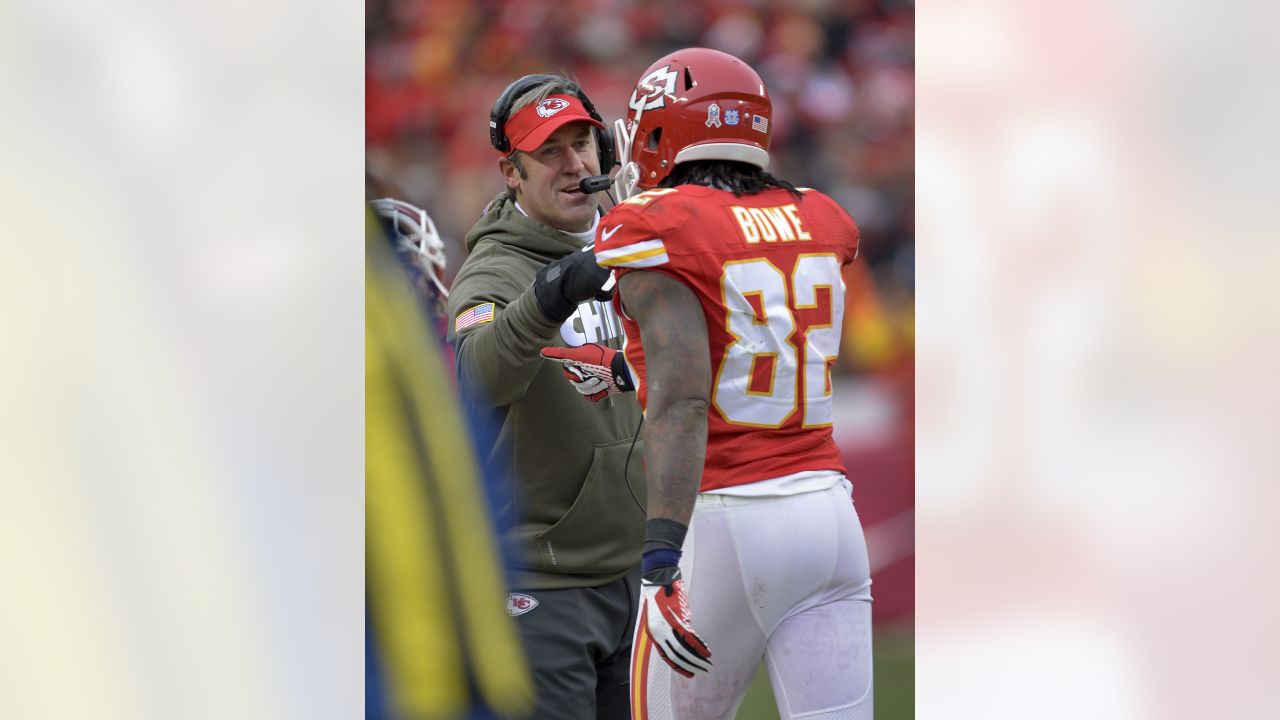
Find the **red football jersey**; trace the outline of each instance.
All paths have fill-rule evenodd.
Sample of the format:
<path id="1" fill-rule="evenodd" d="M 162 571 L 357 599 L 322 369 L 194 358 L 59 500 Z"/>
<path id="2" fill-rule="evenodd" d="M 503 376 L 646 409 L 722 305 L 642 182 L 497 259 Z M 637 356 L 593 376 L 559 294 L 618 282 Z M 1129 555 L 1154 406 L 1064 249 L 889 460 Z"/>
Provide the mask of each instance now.
<path id="1" fill-rule="evenodd" d="M 687 285 L 699 299 L 706 319 L 713 381 L 709 407 L 707 452 L 701 485 L 703 492 L 812 470 L 845 471 L 831 433 L 832 404 L 830 370 L 840 347 L 844 291 L 840 270 L 857 256 L 858 231 L 849 215 L 825 194 L 804 188 L 801 199 L 781 189 L 741 196 L 709 187 L 686 185 L 642 193 L 618 205 L 599 223 L 595 248 L 598 263 L 621 274 L 638 269 L 662 272 Z M 625 354 L 637 378 L 640 403 L 647 407 L 644 353 L 638 326 L 619 305 L 626 335 Z"/>

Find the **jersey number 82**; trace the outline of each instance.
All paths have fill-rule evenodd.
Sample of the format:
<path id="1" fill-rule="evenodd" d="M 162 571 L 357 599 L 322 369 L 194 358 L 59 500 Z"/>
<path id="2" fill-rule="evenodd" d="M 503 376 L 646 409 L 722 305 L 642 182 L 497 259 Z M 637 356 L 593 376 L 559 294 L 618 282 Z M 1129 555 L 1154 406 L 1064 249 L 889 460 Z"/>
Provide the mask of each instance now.
<path id="1" fill-rule="evenodd" d="M 789 276 L 768 259 L 760 258 L 725 262 L 721 279 L 722 302 L 727 311 L 725 326 L 732 339 L 716 372 L 711 403 L 729 423 L 758 427 L 779 428 L 790 419 L 800 404 L 803 408 L 803 427 L 830 426 L 832 413 L 830 367 L 838 355 L 843 311 L 843 286 L 838 258 L 832 253 L 799 254 Z M 826 289 L 825 308 L 820 305 L 820 293 Z"/>

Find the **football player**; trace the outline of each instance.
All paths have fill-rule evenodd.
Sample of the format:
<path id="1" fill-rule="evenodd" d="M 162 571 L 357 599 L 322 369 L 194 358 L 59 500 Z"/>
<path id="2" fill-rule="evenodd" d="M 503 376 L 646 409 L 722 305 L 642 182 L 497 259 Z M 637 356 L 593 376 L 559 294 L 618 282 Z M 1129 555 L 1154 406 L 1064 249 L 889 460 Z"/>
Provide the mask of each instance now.
<path id="1" fill-rule="evenodd" d="M 475 602 L 471 598 L 500 596 L 505 589 L 501 558 L 483 488 L 481 471 L 472 453 L 458 450 L 473 442 L 453 390 L 441 345 L 428 328 L 422 306 L 404 287 L 403 263 L 389 247 L 386 224 L 380 227 L 368 213 L 365 239 L 366 607 L 366 720 L 417 718 L 490 718 L 496 713 L 522 718 L 533 706 L 534 687 L 515 624 L 498 603 Z"/>
<path id="2" fill-rule="evenodd" d="M 648 68 L 631 95 L 625 123 L 616 125 L 623 167 L 614 185 L 626 198 L 599 223 L 594 250 L 599 264 L 618 274 L 617 308 L 627 337 L 621 354 L 607 347 L 547 348 L 543 356 L 563 361 L 580 392 L 597 398 L 634 386 L 646 411 L 644 432 L 648 503 L 642 561 L 642 610 L 632 647 L 633 719 L 733 718 L 760 661 L 766 662 L 781 718 L 860 720 L 872 717 L 870 576 L 865 541 L 832 432 L 831 368 L 839 351 L 844 297 L 841 269 L 857 255 L 859 232 L 849 215 L 828 196 L 775 178 L 766 171 L 774 122 L 770 99 L 759 75 L 737 57 L 695 47 L 671 53 Z"/>

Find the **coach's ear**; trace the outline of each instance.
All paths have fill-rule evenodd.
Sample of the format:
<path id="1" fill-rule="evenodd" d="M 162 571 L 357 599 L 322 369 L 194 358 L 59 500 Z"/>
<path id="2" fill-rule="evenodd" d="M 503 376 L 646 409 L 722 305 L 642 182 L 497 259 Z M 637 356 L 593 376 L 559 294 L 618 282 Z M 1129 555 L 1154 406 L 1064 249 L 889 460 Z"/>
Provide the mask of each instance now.
<path id="1" fill-rule="evenodd" d="M 523 162 L 520 151 L 515 151 L 511 156 L 499 158 L 498 163 L 508 191 L 514 198 L 521 189 L 521 181 L 527 178 L 527 173 L 523 168 Z"/>

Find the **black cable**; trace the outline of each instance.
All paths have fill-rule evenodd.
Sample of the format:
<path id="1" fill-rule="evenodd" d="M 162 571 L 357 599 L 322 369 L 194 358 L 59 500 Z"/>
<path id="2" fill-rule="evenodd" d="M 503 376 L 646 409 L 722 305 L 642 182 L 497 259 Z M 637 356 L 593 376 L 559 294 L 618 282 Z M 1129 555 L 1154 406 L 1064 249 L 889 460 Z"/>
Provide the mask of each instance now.
<path id="1" fill-rule="evenodd" d="M 629 473 L 629 462 L 644 422 L 643 412 L 639 422 L 624 464 L 624 479 L 626 483 L 628 491 L 636 505 L 642 514 L 647 516 L 647 511 L 644 505 L 640 501 L 631 483 Z"/>

